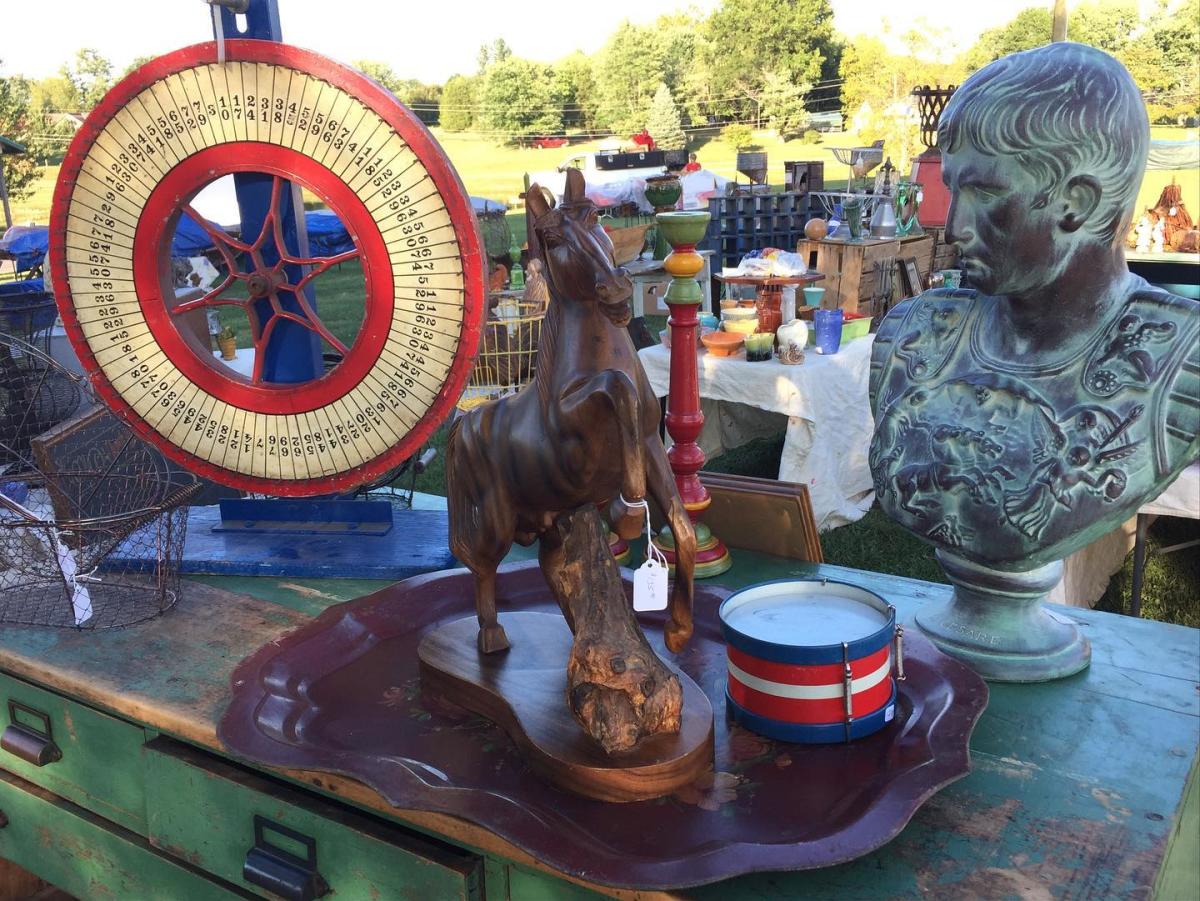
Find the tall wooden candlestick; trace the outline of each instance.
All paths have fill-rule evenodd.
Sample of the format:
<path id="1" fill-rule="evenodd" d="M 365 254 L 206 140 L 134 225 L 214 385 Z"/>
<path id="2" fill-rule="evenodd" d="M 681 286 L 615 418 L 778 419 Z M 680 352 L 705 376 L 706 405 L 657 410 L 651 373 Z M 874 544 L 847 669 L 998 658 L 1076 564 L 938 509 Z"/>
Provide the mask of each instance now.
<path id="1" fill-rule="evenodd" d="M 705 419 L 700 409 L 696 351 L 698 320 L 697 311 L 703 295 L 695 277 L 703 270 L 704 260 L 695 250 L 697 242 L 704 237 L 710 217 L 707 211 L 658 212 L 656 218 L 659 234 L 665 237 L 673 250 L 662 263 L 672 279 L 664 298 L 671 311 L 668 325 L 671 331 L 670 375 L 666 420 L 666 428 L 674 443 L 667 453 L 680 495 L 695 527 L 697 546 L 695 578 L 713 577 L 728 570 L 733 565 L 727 548 L 699 518 L 710 503 L 710 496 L 697 475 L 706 458 L 696 442 Z M 671 565 L 674 561 L 673 539 L 668 529 L 663 528 L 655 542 Z"/>

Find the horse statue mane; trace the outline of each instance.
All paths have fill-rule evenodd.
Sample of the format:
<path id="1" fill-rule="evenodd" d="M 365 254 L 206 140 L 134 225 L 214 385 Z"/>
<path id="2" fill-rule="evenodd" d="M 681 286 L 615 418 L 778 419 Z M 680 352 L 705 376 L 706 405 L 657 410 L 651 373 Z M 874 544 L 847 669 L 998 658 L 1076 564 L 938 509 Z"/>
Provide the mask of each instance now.
<path id="1" fill-rule="evenodd" d="M 679 494 L 659 434 L 659 403 L 648 382 L 627 331 L 632 283 L 613 260 L 612 244 L 597 223 L 595 206 L 585 198 L 583 174 L 570 170 L 562 203 L 555 207 L 536 184 L 527 191 L 527 209 L 551 299 L 540 337 L 534 380 L 519 392 L 492 401 L 465 414 L 453 425 L 446 455 L 451 549 L 474 575 L 480 653 L 509 652 L 509 641 L 496 610 L 496 569 L 513 545 L 539 543 L 539 565 L 575 637 L 568 663 L 568 702 L 576 718 L 608 753 L 630 749 L 646 735 L 679 730 L 682 693 L 679 680 L 651 649 L 633 616 L 600 514 L 606 508 L 614 530 L 626 539 L 638 537 L 646 521 L 645 504 L 648 496 L 664 511 L 675 537 L 677 560 L 665 637 L 668 648 L 678 653 L 690 638 L 695 535 Z"/>

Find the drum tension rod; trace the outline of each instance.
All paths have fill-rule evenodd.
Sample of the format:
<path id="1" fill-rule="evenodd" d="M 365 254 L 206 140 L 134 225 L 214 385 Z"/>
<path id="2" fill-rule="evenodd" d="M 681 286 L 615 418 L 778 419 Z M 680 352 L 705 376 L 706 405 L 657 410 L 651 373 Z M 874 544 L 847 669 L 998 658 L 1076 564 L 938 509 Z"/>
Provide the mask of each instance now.
<path id="1" fill-rule="evenodd" d="M 842 642 L 844 673 L 844 686 L 845 718 L 844 725 L 846 743 L 851 740 L 850 728 L 853 721 L 853 704 L 852 700 L 853 684 L 853 674 L 848 651 L 848 643 Z"/>
<path id="2" fill-rule="evenodd" d="M 894 629 L 894 645 L 893 658 L 896 676 L 897 681 L 904 681 L 905 677 L 904 673 L 903 650 L 902 646 L 904 630 L 903 626 L 897 622 Z M 888 609 L 892 622 L 896 622 L 896 611 L 895 606 L 889 604 Z"/>

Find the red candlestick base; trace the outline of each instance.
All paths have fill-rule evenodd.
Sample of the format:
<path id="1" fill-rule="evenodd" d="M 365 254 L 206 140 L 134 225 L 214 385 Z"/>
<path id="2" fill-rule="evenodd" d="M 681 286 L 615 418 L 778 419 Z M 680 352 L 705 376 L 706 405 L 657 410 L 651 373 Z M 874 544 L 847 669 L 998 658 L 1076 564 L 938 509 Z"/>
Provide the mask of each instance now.
<path id="1" fill-rule="evenodd" d="M 698 476 L 706 457 L 696 442 L 702 429 L 704 417 L 700 409 L 696 350 L 699 306 L 703 295 L 695 278 L 703 268 L 703 259 L 695 250 L 695 244 L 704 234 L 710 217 L 706 211 L 663 213 L 656 217 L 659 229 L 673 249 L 663 262 L 664 268 L 673 278 L 664 298 L 672 311 L 667 324 L 671 331 L 670 378 L 667 405 L 666 428 L 674 443 L 667 453 L 681 498 L 695 527 L 697 542 L 695 578 L 711 577 L 727 571 L 732 564 L 728 550 L 699 519 L 711 499 Z M 674 539 L 665 528 L 654 541 L 670 565 L 674 565 Z"/>

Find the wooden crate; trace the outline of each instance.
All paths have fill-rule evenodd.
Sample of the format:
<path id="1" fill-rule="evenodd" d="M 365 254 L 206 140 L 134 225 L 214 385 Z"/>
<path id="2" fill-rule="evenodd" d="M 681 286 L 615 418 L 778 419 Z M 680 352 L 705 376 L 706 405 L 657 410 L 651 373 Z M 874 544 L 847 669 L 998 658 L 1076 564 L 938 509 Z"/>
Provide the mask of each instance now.
<path id="1" fill-rule="evenodd" d="M 930 272 L 957 267 L 958 255 L 954 246 L 945 241 L 945 227 L 927 227 L 926 234 L 933 239 L 933 251 Z"/>
<path id="2" fill-rule="evenodd" d="M 797 251 L 805 260 L 810 270 L 820 272 L 826 278 L 817 285 L 826 289 L 822 306 L 828 308 L 840 308 L 848 312 L 860 312 L 876 315 L 875 307 L 882 304 L 872 304 L 879 290 L 879 268 L 894 270 L 896 258 L 901 246 L 899 239 L 868 239 L 858 242 L 824 239 L 815 241 L 802 238 L 797 244 Z"/>

